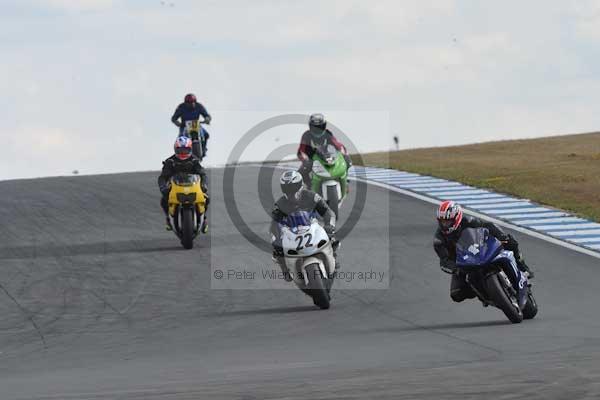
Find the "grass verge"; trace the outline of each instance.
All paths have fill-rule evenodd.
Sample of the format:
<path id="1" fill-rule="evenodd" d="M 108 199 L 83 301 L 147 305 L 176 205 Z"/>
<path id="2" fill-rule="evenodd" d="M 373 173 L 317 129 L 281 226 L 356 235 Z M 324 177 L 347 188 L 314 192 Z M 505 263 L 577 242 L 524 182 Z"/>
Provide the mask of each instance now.
<path id="1" fill-rule="evenodd" d="M 539 203 L 569 211 L 575 214 L 600 222 L 600 132 L 534 139 L 502 141 L 459 146 L 408 150 L 363 154 L 362 163 L 356 155 L 353 160 L 358 164 L 390 168 L 433 176 L 457 181 L 475 186 L 530 199 Z"/>

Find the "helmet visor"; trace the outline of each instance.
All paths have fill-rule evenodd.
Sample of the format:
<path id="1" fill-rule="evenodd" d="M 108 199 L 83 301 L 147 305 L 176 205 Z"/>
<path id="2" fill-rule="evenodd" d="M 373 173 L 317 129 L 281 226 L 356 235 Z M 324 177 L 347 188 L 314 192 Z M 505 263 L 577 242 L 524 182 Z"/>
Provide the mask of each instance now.
<path id="1" fill-rule="evenodd" d="M 178 158 L 183 159 L 188 158 L 192 153 L 192 149 L 188 147 L 176 147 L 175 150 L 175 154 L 176 154 Z"/>
<path id="2" fill-rule="evenodd" d="M 440 227 L 443 231 L 447 231 L 451 229 L 454 225 L 455 224 L 455 220 L 451 219 L 439 219 L 438 222 Z"/>
<path id="3" fill-rule="evenodd" d="M 297 192 L 301 189 L 302 185 L 302 181 L 300 181 L 295 183 L 291 183 L 281 184 L 281 188 L 283 193 L 285 194 L 288 199 L 292 199 Z"/>

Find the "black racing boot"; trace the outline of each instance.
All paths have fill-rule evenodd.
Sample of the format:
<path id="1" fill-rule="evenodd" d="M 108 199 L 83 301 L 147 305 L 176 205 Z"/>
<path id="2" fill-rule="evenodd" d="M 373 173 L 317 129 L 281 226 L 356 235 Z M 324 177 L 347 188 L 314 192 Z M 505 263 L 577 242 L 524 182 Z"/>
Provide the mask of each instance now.
<path id="1" fill-rule="evenodd" d="M 170 217 L 168 216 L 166 216 L 166 220 L 165 229 L 168 231 L 172 231 L 173 229 L 173 228 Z"/>
<path id="2" fill-rule="evenodd" d="M 285 259 L 280 255 L 282 254 L 274 250 L 273 253 L 272 258 L 273 262 L 279 266 L 282 272 L 284 280 L 287 282 L 289 282 L 293 281 L 293 278 L 290 272 L 285 263 Z"/>

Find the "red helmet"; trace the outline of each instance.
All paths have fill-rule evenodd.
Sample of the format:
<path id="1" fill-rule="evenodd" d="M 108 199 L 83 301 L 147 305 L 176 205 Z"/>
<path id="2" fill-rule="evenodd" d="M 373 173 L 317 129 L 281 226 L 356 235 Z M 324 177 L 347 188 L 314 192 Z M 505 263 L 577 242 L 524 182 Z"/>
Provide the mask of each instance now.
<path id="1" fill-rule="evenodd" d="M 185 103 L 190 104 L 196 103 L 197 100 L 195 95 L 191 93 L 185 95 L 184 100 Z"/>
<path id="2" fill-rule="evenodd" d="M 175 156 L 181 160 L 185 160 L 189 159 L 192 155 L 192 141 L 189 137 L 181 136 L 176 139 L 174 146 Z"/>
<path id="3" fill-rule="evenodd" d="M 461 206 L 452 201 L 443 201 L 440 205 L 437 211 L 436 215 L 440 229 L 445 234 L 449 234 L 457 230 L 461 223 L 463 215 L 463 211 Z"/>

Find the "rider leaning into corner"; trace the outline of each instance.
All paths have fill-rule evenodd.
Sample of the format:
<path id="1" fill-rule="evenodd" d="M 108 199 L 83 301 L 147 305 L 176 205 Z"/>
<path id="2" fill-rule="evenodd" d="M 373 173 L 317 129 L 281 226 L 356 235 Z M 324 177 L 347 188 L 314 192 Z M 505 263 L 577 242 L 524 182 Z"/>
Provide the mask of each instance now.
<path id="1" fill-rule="evenodd" d="M 472 291 L 466 282 L 463 274 L 459 273 L 456 267 L 456 244 L 465 228 L 484 228 L 488 229 L 489 233 L 503 243 L 503 248 L 513 252 L 519 269 L 523 272 L 528 273 L 529 278 L 533 278 L 534 275 L 525 262 L 523 257 L 519 249 L 518 243 L 512 235 L 507 234 L 494 224 L 475 217 L 464 215 L 461 206 L 452 201 L 443 201 L 440 205 L 437 212 L 438 227 L 435 233 L 433 246 L 440 259 L 440 268 L 445 272 L 452 274 L 450 293 L 451 298 L 456 302 L 460 302 L 468 298 L 475 298 L 476 294 Z"/>
<path id="2" fill-rule="evenodd" d="M 348 169 L 353 165 L 344 145 L 339 141 L 327 127 L 327 122 L 323 114 L 317 113 L 309 116 L 309 129 L 303 133 L 297 153 L 297 155 L 302 164 L 299 170 L 306 185 L 310 188 L 310 172 L 312 169 L 313 162 L 312 158 L 316 150 L 316 148 L 326 143 L 331 144 L 339 151 L 343 154 Z"/>
<path id="3" fill-rule="evenodd" d="M 187 137 L 181 136 L 176 139 L 174 146 L 174 152 L 175 154 L 163 161 L 163 165 L 161 173 L 158 179 L 158 185 L 162 196 L 160 204 L 166 216 L 166 229 L 170 231 L 173 229 L 168 212 L 168 200 L 170 189 L 170 179 L 177 174 L 195 174 L 201 176 L 201 187 L 206 197 L 206 209 L 208 209 L 209 200 L 206 174 L 204 169 L 201 165 L 199 159 L 192 154 L 192 140 Z M 208 230 L 208 223 L 205 218 L 200 230 L 205 234 Z"/>
<path id="4" fill-rule="evenodd" d="M 197 98 L 194 94 L 190 93 L 184 96 L 184 102 L 178 105 L 171 119 L 171 120 L 179 129 L 181 135 L 187 121 L 197 121 L 202 116 L 206 124 L 210 124 L 212 118 L 202 103 L 197 102 Z M 206 154 L 206 143 L 210 136 L 207 130 L 203 128 L 204 136 L 204 140 L 202 140 L 203 154 Z"/>
<path id="5" fill-rule="evenodd" d="M 335 270 L 339 269 L 339 264 L 337 258 L 337 250 L 340 243 L 335 236 L 335 228 L 336 218 L 334 213 L 320 195 L 303 187 L 302 178 L 299 172 L 291 170 L 283 173 L 280 179 L 280 184 L 283 195 L 276 201 L 271 213 L 272 219 L 270 231 L 272 237 L 273 253 L 273 261 L 278 264 L 282 271 L 286 281 L 291 281 L 292 277 L 285 263 L 283 250 L 281 240 L 280 224 L 285 220 L 288 215 L 298 211 L 316 212 L 321 216 L 324 222 L 324 228 L 331 241 L 336 261 L 336 265 Z"/>

